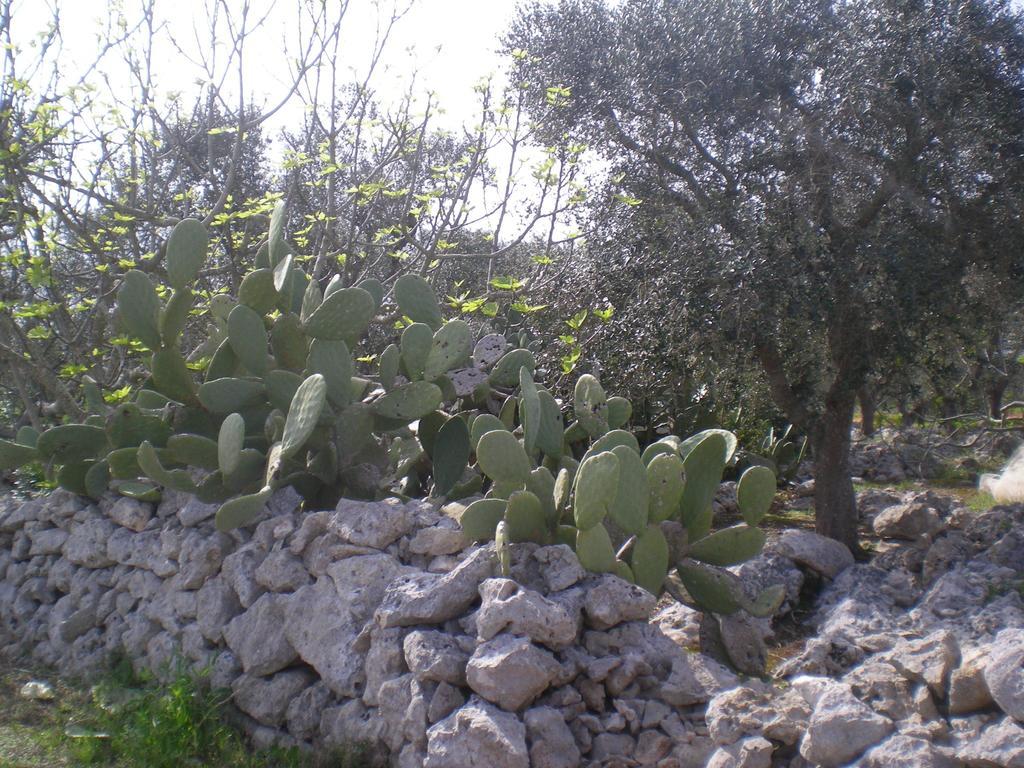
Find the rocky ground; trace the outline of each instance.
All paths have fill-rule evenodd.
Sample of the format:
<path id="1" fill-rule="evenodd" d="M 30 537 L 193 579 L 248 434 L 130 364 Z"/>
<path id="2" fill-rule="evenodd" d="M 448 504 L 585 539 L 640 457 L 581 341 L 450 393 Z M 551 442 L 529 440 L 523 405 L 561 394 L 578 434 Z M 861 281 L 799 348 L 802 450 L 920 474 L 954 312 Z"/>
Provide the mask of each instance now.
<path id="1" fill-rule="evenodd" d="M 211 671 L 212 683 L 232 689 L 240 722 L 257 744 L 295 744 L 313 749 L 358 739 L 400 766 L 694 766 L 1024 766 L 1024 505 L 971 510 L 954 495 L 930 491 L 871 488 L 859 493 L 859 507 L 875 553 L 870 562 L 856 563 L 845 547 L 801 529 L 777 530 L 761 556 L 736 568 L 753 592 L 773 583 L 785 584 L 788 598 L 773 620 L 729 618 L 713 622 L 688 609 L 653 597 L 613 576 L 587 576 L 567 547 L 516 546 L 511 580 L 499 577 L 491 549 L 466 545 L 452 516 L 427 504 L 342 502 L 335 511 L 301 515 L 288 495 L 276 496 L 271 514 L 252 531 L 226 535 L 211 530 L 212 508 L 171 494 L 158 506 L 111 498 L 95 506 L 61 492 L 41 500 L 0 502 L 0 642 L 8 655 L 25 654 L 73 673 L 94 670 L 117 648 L 156 672 L 178 658 Z M 717 500 L 718 514 L 727 521 L 735 492 L 725 483 Z M 806 483 L 788 497 L 798 516 L 812 488 Z"/>

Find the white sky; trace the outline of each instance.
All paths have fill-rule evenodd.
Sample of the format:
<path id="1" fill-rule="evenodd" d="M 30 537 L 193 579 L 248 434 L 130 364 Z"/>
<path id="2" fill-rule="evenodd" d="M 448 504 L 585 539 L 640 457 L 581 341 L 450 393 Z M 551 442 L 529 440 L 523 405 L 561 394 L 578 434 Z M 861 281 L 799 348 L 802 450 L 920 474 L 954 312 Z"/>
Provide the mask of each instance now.
<path id="1" fill-rule="evenodd" d="M 372 84 L 385 103 L 399 98 L 416 71 L 416 92 L 434 91 L 447 112 L 446 127 L 472 121 L 475 98 L 472 87 L 480 78 L 502 68 L 495 49 L 515 10 L 516 0 L 414 0 L 412 8 L 396 26 Z M 61 63 L 69 76 L 96 55 L 96 32 L 108 21 L 111 7 L 120 6 L 128 19 L 138 18 L 138 0 L 14 0 L 14 27 L 17 40 L 26 42 L 48 22 L 55 7 L 60 13 L 64 42 Z M 296 29 L 296 0 L 250 0 L 253 18 L 269 11 L 269 21 L 248 46 L 247 88 L 258 105 L 263 94 L 274 103 L 283 92 L 288 78 L 283 46 L 294 44 Z M 343 57 L 355 75 L 364 73 L 372 53 L 377 21 L 381 14 L 388 14 L 394 3 L 403 4 L 410 0 L 351 0 L 343 28 Z M 164 24 L 185 49 L 196 49 L 194 26 L 206 27 L 206 0 L 156 0 L 157 25 Z M 193 93 L 200 73 L 168 45 L 153 66 L 163 94 L 175 91 Z M 111 60 L 106 70 L 116 77 L 124 62 Z M 240 8 L 244 0 L 231 0 L 233 8 Z M 264 49 L 267 55 L 254 55 Z"/>

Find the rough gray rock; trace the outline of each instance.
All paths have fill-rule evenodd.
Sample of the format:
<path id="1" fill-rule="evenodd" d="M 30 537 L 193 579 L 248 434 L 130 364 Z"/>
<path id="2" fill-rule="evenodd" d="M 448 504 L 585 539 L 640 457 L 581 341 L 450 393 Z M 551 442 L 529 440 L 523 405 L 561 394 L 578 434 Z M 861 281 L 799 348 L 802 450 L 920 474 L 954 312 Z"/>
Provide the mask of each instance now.
<path id="1" fill-rule="evenodd" d="M 855 697 L 845 685 L 833 684 L 826 689 L 817 700 L 805 735 L 800 746 L 800 754 L 812 764 L 832 768 L 848 763 L 870 747 L 882 741 L 894 728 L 891 720 L 875 713 Z"/>
<path id="2" fill-rule="evenodd" d="M 1005 713 L 1019 722 L 1024 723 L 1024 630 L 1014 629 L 1007 629 L 1000 632 L 990 646 L 990 656 L 984 668 L 984 680 L 993 699 Z"/>
<path id="3" fill-rule="evenodd" d="M 59 554 L 69 536 L 68 532 L 58 528 L 49 528 L 29 533 L 31 544 L 28 554 L 32 556 Z"/>
<path id="4" fill-rule="evenodd" d="M 788 558 L 801 565 L 829 578 L 833 578 L 854 563 L 853 555 L 846 546 L 839 542 L 809 531 L 791 529 L 786 531 L 776 539 L 770 541 L 765 545 L 765 550 Z"/>
<path id="5" fill-rule="evenodd" d="M 301 658 L 315 669 L 331 690 L 340 696 L 355 697 L 362 695 L 365 678 L 363 669 L 366 648 L 356 641 L 384 592 L 387 584 L 406 570 L 393 556 L 380 553 L 344 559 L 330 566 L 328 575 L 286 597 L 286 636 Z"/>
<path id="6" fill-rule="evenodd" d="M 216 577 L 207 581 L 197 592 L 196 605 L 196 618 L 199 629 L 203 636 L 211 642 L 218 642 L 222 639 L 224 627 L 236 616 L 241 612 L 242 608 L 234 592 L 224 579 L 220 577 Z"/>
<path id="7" fill-rule="evenodd" d="M 542 577 L 549 592 L 556 592 L 568 589 L 586 577 L 586 573 L 572 549 L 564 544 L 540 547 L 532 553 L 532 558 L 539 564 Z"/>
<path id="8" fill-rule="evenodd" d="M 277 726 L 283 724 L 290 702 L 312 683 L 312 677 L 305 670 L 288 670 L 269 677 L 258 677 L 246 674 L 237 679 L 232 686 L 233 700 L 237 707 L 262 724 L 269 726 Z"/>
<path id="9" fill-rule="evenodd" d="M 656 693 L 663 702 L 678 707 L 686 707 L 707 702 L 722 691 L 735 687 L 738 681 L 735 675 L 712 659 L 699 654 L 690 654 L 681 652 L 671 660 L 671 671 Z"/>
<path id="10" fill-rule="evenodd" d="M 179 575 L 182 587 L 186 589 L 198 589 L 220 570 L 224 557 L 233 547 L 233 541 L 220 531 L 212 535 L 206 532 L 192 531 L 183 540 L 178 558 L 179 564 Z"/>
<path id="11" fill-rule="evenodd" d="M 459 552 L 466 548 L 469 544 L 459 527 L 451 528 L 439 526 L 434 526 L 426 528 L 422 528 L 413 535 L 409 542 L 409 551 L 415 554 L 434 556 L 451 555 Z"/>
<path id="12" fill-rule="evenodd" d="M 429 505 L 421 502 L 402 503 L 399 499 L 391 499 L 375 502 L 341 499 L 328 524 L 328 530 L 339 536 L 341 540 L 355 545 L 383 549 L 401 537 L 411 532 L 418 522 L 426 525 L 428 520 L 436 521 L 440 514 Z"/>
<path id="13" fill-rule="evenodd" d="M 956 715 L 966 714 L 987 708 L 993 704 L 993 700 L 984 677 L 984 669 L 990 652 L 987 646 L 981 646 L 962 651 L 962 660 L 960 666 L 951 673 L 948 695 L 949 714 Z"/>
<path id="14" fill-rule="evenodd" d="M 119 525 L 136 532 L 145 530 L 153 516 L 153 509 L 152 504 L 127 497 L 121 497 L 106 509 L 108 517 Z"/>
<path id="15" fill-rule="evenodd" d="M 466 672 L 469 686 L 484 698 L 510 711 L 516 711 L 544 692 L 560 670 L 560 666 L 551 653 L 532 644 L 528 638 L 509 635 L 502 635 L 478 646 L 469 661 Z"/>
<path id="16" fill-rule="evenodd" d="M 616 576 L 608 574 L 592 577 L 585 585 L 584 613 L 588 624 L 596 629 L 608 629 L 624 622 L 639 620 L 647 620 L 653 611 L 657 600 L 651 593 Z"/>
<path id="17" fill-rule="evenodd" d="M 104 568 L 116 564 L 107 554 L 107 542 L 115 530 L 115 525 L 106 519 L 93 517 L 86 521 L 73 526 L 63 548 L 64 557 L 73 564 L 94 569 Z"/>
<path id="18" fill-rule="evenodd" d="M 488 640 L 503 631 L 518 635 L 525 635 L 534 641 L 555 649 L 567 647 L 574 642 L 579 626 L 579 611 L 574 616 L 565 603 L 551 600 L 532 590 L 523 588 L 510 579 L 487 579 L 479 587 L 482 603 L 476 614 L 477 636 L 482 640 Z"/>
<path id="19" fill-rule="evenodd" d="M 742 686 L 720 693 L 711 700 L 706 711 L 706 721 L 711 737 L 717 744 L 726 745 L 732 744 L 748 736 L 761 736 L 788 745 L 795 745 L 803 735 L 811 715 L 811 708 L 806 701 L 796 690 L 790 689 L 784 692 L 779 692 L 759 686 Z"/>
<path id="20" fill-rule="evenodd" d="M 469 653 L 461 648 L 455 638 L 443 632 L 428 630 L 415 630 L 406 636 L 403 643 L 404 657 L 411 672 L 421 681 L 431 680 L 461 686 L 466 685 L 466 666 L 469 660 Z"/>
<path id="21" fill-rule="evenodd" d="M 928 740 L 904 734 L 895 734 L 868 751 L 857 764 L 863 768 L 892 768 L 897 765 L 901 768 L 954 768 L 956 764 L 954 760 L 938 749 Z"/>
<path id="22" fill-rule="evenodd" d="M 252 543 L 238 549 L 224 558 L 221 567 L 221 574 L 236 593 L 243 608 L 249 608 L 265 591 L 255 580 L 255 571 L 267 553 L 261 548 Z"/>
<path id="23" fill-rule="evenodd" d="M 530 763 L 532 768 L 577 768 L 580 764 L 581 756 L 572 734 L 561 712 L 551 707 L 539 707 L 526 711 L 524 720 L 530 744 Z"/>
<path id="24" fill-rule="evenodd" d="M 277 550 L 270 553 L 256 569 L 254 575 L 256 583 L 272 592 L 292 592 L 310 583 L 311 579 L 301 560 L 287 550 Z"/>
<path id="25" fill-rule="evenodd" d="M 479 583 L 493 574 L 493 548 L 481 548 L 469 556 L 450 572 L 441 576 L 433 574 L 420 573 L 397 579 L 388 586 L 376 615 L 377 623 L 383 627 L 406 626 L 418 624 L 438 624 L 461 615 L 477 599 Z"/>
<path id="26" fill-rule="evenodd" d="M 946 630 L 939 630 L 920 640 L 901 642 L 889 652 L 884 655 L 883 659 L 892 665 L 909 680 L 925 683 L 939 699 L 945 698 L 951 672 L 960 663 L 960 654 L 959 645 L 953 633 Z"/>
<path id="27" fill-rule="evenodd" d="M 502 711 L 474 696 L 469 703 L 429 729 L 427 733 L 427 756 L 423 768 L 466 768 L 470 766 L 501 766 L 505 768 L 530 768 L 530 761 L 526 741 L 526 729 L 516 716 Z"/>
<path id="28" fill-rule="evenodd" d="M 939 512 L 927 502 L 917 501 L 910 501 L 905 503 L 887 507 L 876 516 L 872 524 L 874 532 L 881 537 L 917 541 L 923 537 L 930 538 L 943 529 L 943 523 Z"/>
<path id="29" fill-rule="evenodd" d="M 990 768 L 995 765 L 1004 768 L 1024 768 L 1024 728 L 1010 717 L 1004 717 L 997 722 L 987 726 L 978 734 L 971 734 L 966 738 L 960 739 L 955 754 L 956 759 L 964 763 L 971 768 Z"/>
<path id="30" fill-rule="evenodd" d="M 264 594 L 247 611 L 231 620 L 224 629 L 224 637 L 228 646 L 239 660 L 247 674 L 258 676 L 271 674 L 287 667 L 298 655 L 286 635 L 286 598 L 272 594 Z"/>
<path id="31" fill-rule="evenodd" d="M 327 746 L 347 747 L 355 743 L 362 743 L 373 749 L 379 748 L 379 744 L 383 741 L 387 726 L 376 709 L 368 709 L 359 699 L 353 699 L 340 706 L 327 708 L 322 713 L 319 730 L 321 738 Z"/>
<path id="32" fill-rule="evenodd" d="M 719 747 L 711 756 L 705 768 L 770 768 L 773 749 L 771 742 L 761 737 L 750 737 L 728 746 Z"/>
<path id="33" fill-rule="evenodd" d="M 460 689 L 447 683 L 442 682 L 438 686 L 431 699 L 427 712 L 427 719 L 430 724 L 434 724 L 446 717 L 465 703 L 466 699 Z"/>

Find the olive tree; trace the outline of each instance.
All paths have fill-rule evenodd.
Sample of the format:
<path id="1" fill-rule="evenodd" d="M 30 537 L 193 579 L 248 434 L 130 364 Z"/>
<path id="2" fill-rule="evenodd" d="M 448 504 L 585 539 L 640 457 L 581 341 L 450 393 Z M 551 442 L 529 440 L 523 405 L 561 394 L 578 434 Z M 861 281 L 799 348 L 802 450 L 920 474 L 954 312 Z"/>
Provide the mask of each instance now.
<path id="1" fill-rule="evenodd" d="M 611 287 L 625 289 L 622 264 L 651 265 L 645 279 L 670 280 L 677 300 L 670 314 L 637 298 L 620 312 L 655 312 L 658 324 L 686 329 L 696 343 L 737 345 L 759 364 L 777 406 L 810 437 L 815 461 L 817 530 L 857 549 L 857 514 L 849 467 L 850 432 L 858 392 L 883 362 L 905 352 L 922 330 L 956 323 L 968 271 L 1020 277 L 1020 202 L 1024 184 L 1024 26 L 1003 0 L 865 0 L 856 3 L 833 0 L 566 0 L 523 8 L 507 36 L 508 49 L 525 68 L 546 131 L 585 142 L 604 160 L 613 192 L 596 199 L 589 262 Z"/>

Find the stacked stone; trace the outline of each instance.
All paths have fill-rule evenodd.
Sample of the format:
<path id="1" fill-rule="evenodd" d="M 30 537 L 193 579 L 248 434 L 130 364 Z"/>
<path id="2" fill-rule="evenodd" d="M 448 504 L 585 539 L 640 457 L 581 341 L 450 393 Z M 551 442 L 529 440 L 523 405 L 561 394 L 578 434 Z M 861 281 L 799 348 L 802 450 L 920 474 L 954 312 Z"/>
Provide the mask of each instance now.
<path id="1" fill-rule="evenodd" d="M 429 503 L 342 501 L 334 511 L 301 514 L 296 496 L 279 492 L 255 529 L 222 535 L 211 525 L 215 508 L 169 492 L 158 506 L 110 496 L 95 504 L 58 491 L 43 500 L 0 499 L 0 651 L 30 656 L 76 676 L 100 670 L 112 653 L 124 651 L 139 667 L 166 674 L 177 661 L 208 671 L 213 685 L 231 689 L 240 722 L 258 746 L 278 744 L 319 748 L 362 741 L 398 766 L 678 766 L 937 765 L 1020 765 L 1024 758 L 1024 602 L 1024 507 L 1003 507 L 978 515 L 932 495 L 862 497 L 879 534 L 891 537 L 872 564 L 856 564 L 844 546 L 796 529 L 772 538 L 763 555 L 734 569 L 754 593 L 773 583 L 786 585 L 785 612 L 806 599 L 807 585 L 823 585 L 812 620 L 815 635 L 776 671 L 786 685 L 741 679 L 695 649 L 708 619 L 669 601 L 656 606 L 653 596 L 611 575 L 587 575 L 567 546 L 515 545 L 510 579 L 498 577 L 492 548 L 466 545 L 456 521 Z M 733 640 L 770 634 L 771 621 L 715 620 L 729 656 Z"/>

